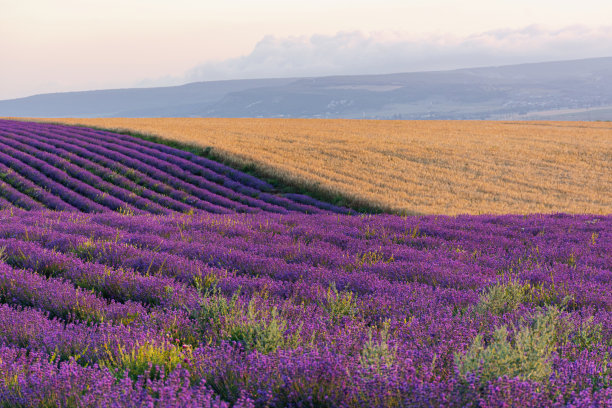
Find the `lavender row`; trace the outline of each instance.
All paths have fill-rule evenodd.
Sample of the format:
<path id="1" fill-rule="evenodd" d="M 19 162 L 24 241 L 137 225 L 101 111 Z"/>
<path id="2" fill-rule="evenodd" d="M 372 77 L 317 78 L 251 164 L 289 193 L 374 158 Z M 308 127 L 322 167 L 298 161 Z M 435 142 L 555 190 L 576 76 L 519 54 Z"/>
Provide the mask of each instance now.
<path id="1" fill-rule="evenodd" d="M 127 203 L 145 211 L 156 213 L 165 214 L 169 211 L 148 200 L 138 197 L 130 191 L 105 181 L 101 178 L 80 165 L 85 163 L 78 161 L 79 158 L 73 155 L 66 158 L 62 156 L 62 151 L 47 143 L 39 142 L 32 137 L 26 138 L 21 136 L 16 132 L 12 132 L 9 136 L 14 140 L 22 143 L 12 145 L 21 150 L 47 162 L 49 164 L 65 172 L 72 177 L 81 181 L 92 187 L 97 189 L 109 195 L 109 198 L 103 197 L 111 202 L 107 203 L 119 209 Z M 121 201 L 112 202 L 112 198 L 116 198 Z M 75 158 L 78 165 L 72 164 Z M 8 133 L 0 131 L 0 135 Z"/>
<path id="2" fill-rule="evenodd" d="M 9 201 L 3 197 L 2 198 L 3 189 L 3 185 L 5 185 L 4 183 L 0 182 L 0 209 L 9 209 L 15 206 Z"/>
<path id="3" fill-rule="evenodd" d="M 155 143 L 124 135 L 118 134 L 117 139 L 129 142 L 160 151 L 161 152 L 176 156 L 193 161 L 198 164 L 212 171 L 217 174 L 230 177 L 231 180 L 235 180 L 246 186 L 262 191 L 270 191 L 274 188 L 269 184 L 248 174 L 240 172 L 230 167 L 214 161 L 202 157 L 196 156 L 188 152 L 178 150 L 162 144 Z M 95 133 L 108 135 L 108 132 L 86 129 Z"/>
<path id="4" fill-rule="evenodd" d="M 202 260 L 230 258 L 235 261 L 226 261 L 226 267 L 248 270 L 241 258 L 250 258 L 253 262 L 263 254 L 262 262 L 269 262 L 268 270 L 274 270 L 274 264 L 280 262 L 279 268 L 322 266 L 327 268 L 364 269 L 398 280 L 406 280 L 417 271 L 437 276 L 436 269 L 456 270 L 469 279 L 476 276 L 520 275 L 527 279 L 529 275 L 540 275 L 540 280 L 551 281 L 543 277 L 554 271 L 584 275 L 582 279 L 595 280 L 603 284 L 608 282 L 610 265 L 605 256 L 607 238 L 605 224 L 594 226 L 597 232 L 574 233 L 578 246 L 553 235 L 554 241 L 546 236 L 529 234 L 534 242 L 534 246 L 516 245 L 511 246 L 495 235 L 480 248 L 467 248 L 468 237 L 462 237 L 461 245 L 453 245 L 441 236 L 449 234 L 442 229 L 435 233 L 440 237 L 417 237 L 416 226 L 405 225 L 400 234 L 385 237 L 385 241 L 367 242 L 359 230 L 347 231 L 341 242 L 337 241 L 343 230 L 343 223 L 352 219 L 346 218 L 332 224 L 334 217 L 328 217 L 324 222 L 334 225 L 335 239 L 321 241 L 302 235 L 296 235 L 296 229 L 287 226 L 296 222 L 303 228 L 310 224 L 308 217 L 297 216 L 295 221 L 285 217 L 285 225 L 276 222 L 270 217 L 233 218 L 234 223 L 226 230 L 213 233 L 203 231 L 207 224 L 215 229 L 223 228 L 224 218 L 209 218 L 200 223 L 197 218 L 141 223 L 125 218 L 101 215 L 94 217 L 104 224 L 122 231 L 135 231 L 136 235 L 122 235 L 119 239 L 131 244 L 146 247 L 157 247 L 164 251 Z M 481 238 L 490 224 L 485 223 L 473 231 L 472 236 Z M 526 237 L 524 227 L 516 229 L 517 238 Z M 258 218 L 264 218 L 268 226 L 264 229 L 256 223 Z M 437 227 L 435 220 L 431 226 L 421 225 L 421 235 L 428 228 Z M 370 236 L 376 228 L 367 226 L 365 234 Z M 235 225 L 242 227 L 239 233 L 246 238 L 239 239 Z M 387 235 L 393 233 L 389 227 L 381 226 Z M 580 228 L 581 219 L 577 218 L 575 229 Z M 583 219 L 583 226 L 588 226 L 589 219 Z M 415 236 L 406 238 L 406 230 Z M 274 239 L 270 239 L 270 231 L 274 231 Z M 414 247 L 426 243 L 426 248 Z M 318 228 L 316 218 L 312 227 Z M 516 259 L 512 263 L 505 259 Z M 108 229 L 107 236 L 114 230 Z M 105 239 L 102 232 L 99 239 Z"/>
<path id="5" fill-rule="evenodd" d="M 154 144 L 146 145 L 139 144 L 140 140 L 135 138 L 118 135 L 107 132 L 101 132 L 80 128 L 75 128 L 53 125 L 46 125 L 31 123 L 5 122 L 5 129 L 11 133 L 19 133 L 28 137 L 34 134 L 43 134 L 50 139 L 63 138 L 73 141 L 80 139 L 85 143 L 93 140 L 120 155 L 137 158 L 139 163 L 163 170 L 161 172 L 146 167 L 140 168 L 150 176 L 171 183 L 172 187 L 188 191 L 205 201 L 213 199 L 216 203 L 243 211 L 239 201 L 252 207 L 274 212 L 295 211 L 317 213 L 324 209 L 345 212 L 346 210 L 312 200 L 294 200 L 266 193 L 270 190 L 269 185 L 253 177 L 236 171 L 223 165 L 219 165 L 224 171 L 218 174 L 209 168 L 213 162 L 176 149 L 157 149 Z M 247 182 L 246 186 L 229 178 L 227 174 Z M 118 136 L 120 136 L 121 144 L 116 144 Z M 122 156 L 114 156 L 115 161 Z M 135 162 L 128 162 L 130 166 Z M 187 158 L 182 157 L 187 153 Z"/>
<path id="6" fill-rule="evenodd" d="M 15 378 L 12 384 L 3 383 L 0 387 L 1 401 L 8 406 L 36 407 L 41 406 L 118 407 L 134 407 L 153 406 L 163 408 L 183 407 L 224 408 L 229 406 L 205 386 L 193 387 L 188 386 L 188 373 L 184 370 L 171 373 L 155 380 L 148 379 L 144 375 L 135 385 L 131 380 L 117 382 L 116 378 L 107 370 L 101 370 L 94 367 L 83 367 L 72 361 L 58 364 L 48 361 L 44 353 L 30 353 L 22 349 L 3 347 L 0 350 L 0 375 L 5 378 Z M 232 406 L 238 408 L 254 406 L 246 399 Z"/>
<path id="7" fill-rule="evenodd" d="M 0 298 L 3 302 L 7 302 L 18 305 L 35 307 L 49 312 L 54 316 L 70 320 L 74 319 L 86 321 L 101 322 L 106 320 L 115 321 L 132 318 L 146 311 L 139 303 L 123 303 L 108 302 L 92 293 L 75 288 L 72 284 L 56 278 L 49 278 L 24 270 L 15 269 L 0 263 Z"/>
<path id="8" fill-rule="evenodd" d="M 96 325 L 84 324 L 80 322 L 67 323 L 56 318 L 52 318 L 45 312 L 29 308 L 0 305 L 0 317 L 1 339 L 5 343 L 25 348 L 32 351 L 45 352 L 50 357 L 55 353 L 57 360 L 66 361 L 72 358 L 76 359 L 82 364 L 91 365 L 111 356 L 118 356 L 121 349 L 130 350 L 145 344 L 153 342 L 163 344 L 168 340 L 147 327 L 130 327 L 126 325 L 114 325 L 106 324 Z"/>
<path id="9" fill-rule="evenodd" d="M 237 202 L 262 209 L 271 212 L 281 212 L 285 210 L 252 197 L 261 194 L 261 191 L 244 187 L 239 192 L 225 186 L 229 182 L 225 177 L 217 176 L 213 181 L 199 174 L 205 172 L 206 168 L 184 159 L 136 144 L 127 140 L 121 140 L 119 144 L 113 134 L 100 132 L 92 132 L 82 128 L 74 130 L 73 134 L 79 135 L 79 139 L 86 141 L 93 139 L 104 141 L 102 145 L 106 148 L 135 158 L 146 164 L 184 181 L 189 184 Z M 314 206 L 309 211 L 317 211 Z M 197 189 L 191 192 L 197 194 Z M 303 209 L 308 210 L 308 206 Z"/>
<path id="10" fill-rule="evenodd" d="M 237 201 L 232 200 L 217 194 L 213 191 L 208 190 L 206 187 L 214 186 L 213 183 L 207 182 L 204 188 L 193 184 L 186 180 L 190 175 L 175 166 L 164 166 L 162 162 L 133 150 L 117 145 L 109 143 L 103 141 L 95 140 L 95 148 L 93 145 L 94 139 L 83 137 L 73 133 L 63 135 L 69 136 L 73 142 L 83 147 L 85 146 L 115 161 L 137 170 L 159 181 L 161 181 L 173 188 L 184 191 L 204 202 L 208 202 L 225 208 L 229 208 L 239 211 L 249 211 L 249 207 Z M 60 130 L 59 134 L 63 134 Z"/>
<path id="11" fill-rule="evenodd" d="M 62 251 L 75 251 L 87 259 L 99 261 L 115 267 L 132 267 L 143 272 L 156 271 L 176 277 L 181 270 L 185 273 L 181 279 L 189 281 L 198 270 L 207 270 L 206 265 L 220 267 L 250 275 L 267 275 L 284 280 L 295 280 L 301 275 L 314 273 L 317 269 L 332 270 L 337 269 L 353 273 L 358 270 L 397 282 L 415 281 L 443 287 L 481 288 L 505 276 L 513 276 L 551 286 L 555 280 L 565 286 L 558 288 L 568 294 L 577 293 L 590 294 L 588 302 L 605 306 L 611 301 L 607 295 L 599 296 L 610 279 L 610 272 L 600 266 L 579 263 L 573 268 L 565 262 L 573 256 L 584 258 L 580 247 L 572 248 L 562 241 L 557 249 L 549 244 L 550 251 L 541 250 L 537 263 L 526 262 L 512 270 L 508 262 L 493 262 L 489 255 L 442 247 L 426 250 L 420 250 L 395 244 L 380 245 L 376 243 L 367 247 L 354 246 L 357 251 L 349 251 L 314 241 L 307 244 L 300 240 L 284 239 L 281 233 L 273 240 L 260 228 L 253 228 L 249 241 L 215 235 L 196 235 L 185 221 L 193 220 L 193 217 L 184 219 L 182 228 L 178 220 L 167 222 L 109 215 L 100 215 L 91 219 L 94 223 L 85 228 L 66 222 L 46 227 L 58 232 L 50 242 L 64 242 Z M 13 233 L 23 237 L 27 230 L 33 240 L 35 230 L 22 229 Z M 598 244 L 586 246 L 590 253 L 597 252 Z M 576 284 L 591 285 L 589 290 L 578 290 Z M 68 239 L 63 234 L 83 236 L 79 239 Z M 258 235 L 269 244 L 258 245 Z M 585 244 L 592 239 L 592 234 L 584 237 Z M 454 272 L 440 275 L 440 269 Z M 130 233 L 129 230 L 144 231 L 149 233 Z M 525 254 L 512 255 L 520 260 Z M 235 221 L 253 222 L 248 218 Z M 203 263 L 190 262 L 189 258 Z M 96 226 L 95 221 L 104 224 Z M 565 254 L 557 252 L 562 248 Z M 167 254 L 164 258 L 159 253 Z"/>
<path id="12" fill-rule="evenodd" d="M 193 308 L 197 303 L 197 293 L 172 279 L 158 276 L 143 276 L 129 269 L 116 269 L 94 263 L 86 263 L 74 256 L 46 249 L 34 242 L 22 241 L 12 238 L 10 239 L 0 239 L 0 248 L 4 248 L 4 260 L 13 267 L 28 269 L 40 274 L 65 279 L 84 289 L 92 289 L 98 292 L 103 296 L 120 302 L 133 301 L 153 305 L 168 306 L 178 308 Z"/>
<path id="13" fill-rule="evenodd" d="M 228 248 L 284 258 L 293 263 L 324 264 L 334 268 L 349 266 L 357 261 L 356 255 L 361 255 L 361 263 L 381 266 L 414 260 L 430 263 L 442 258 L 465 264 L 471 264 L 500 273 L 529 266 L 538 266 L 545 269 L 557 264 L 567 265 L 573 262 L 578 267 L 611 269 L 605 244 L 610 238 L 607 220 L 597 221 L 596 217 L 569 216 L 559 220 L 560 225 L 570 223 L 574 232 L 571 239 L 554 231 L 562 232 L 563 228 L 548 222 L 548 226 L 537 227 L 538 231 L 549 230 L 548 234 L 535 233 L 520 226 L 535 223 L 522 217 L 508 218 L 519 225 L 511 230 L 484 220 L 479 224 L 474 223 L 467 225 L 471 233 L 461 235 L 460 239 L 452 239 L 444 225 L 455 221 L 438 217 L 402 220 L 392 225 L 387 222 L 395 218 L 378 217 L 379 225 L 349 217 L 267 216 L 213 216 L 154 218 L 123 217 L 110 214 L 87 217 L 84 235 L 92 235 L 103 240 L 113 239 L 123 242 L 155 247 L 162 245 L 165 251 L 173 252 L 173 246 L 197 246 L 190 252 L 198 252 L 198 243 L 214 245 L 219 243 Z M 78 229 L 68 223 L 52 226 L 59 231 L 78 233 Z M 29 220 L 24 213 L 20 218 L 27 224 L 35 223 L 36 215 Z M 334 226 L 330 234 L 320 228 L 321 223 Z M 478 247 L 469 243 L 474 239 L 482 240 Z M 354 227 L 355 220 L 362 223 L 359 228 Z M 501 230 L 507 237 L 498 235 Z M 528 247 L 525 240 L 533 242 Z"/>
<path id="14" fill-rule="evenodd" d="M 189 372 L 180 366 L 187 364 L 182 360 L 191 354 L 187 350 L 169 343 L 165 337 L 145 328 L 133 328 L 125 326 L 68 324 L 49 318 L 43 313 L 30 309 L 12 308 L 0 305 L 0 340 L 21 348 L 1 347 L 0 352 L 0 372 L 4 378 L 14 378 L 12 383 L 3 383 L 2 402 L 7 403 L 34 406 L 42 402 L 50 404 L 50 397 L 59 406 L 106 406 L 113 401 L 116 406 L 139 406 L 155 403 L 159 406 L 226 406 L 203 385 L 190 386 Z M 125 356 L 137 356 L 150 354 L 151 350 L 170 360 L 162 360 L 166 370 L 156 371 L 155 367 L 143 366 L 144 361 L 126 359 Z M 118 398 L 113 399 L 113 391 Z"/>
<path id="15" fill-rule="evenodd" d="M 111 183 L 126 189 L 137 195 L 149 200 L 171 210 L 182 212 L 186 212 L 192 208 L 182 202 L 183 196 L 177 197 L 180 201 L 156 192 L 160 187 L 154 184 L 148 185 L 146 176 L 101 156 L 62 140 L 57 136 L 44 131 L 40 131 L 36 134 L 20 130 L 14 130 L 13 133 L 19 135 L 25 135 L 36 141 L 43 141 L 54 148 L 58 149 L 58 155 L 77 164 L 83 168 Z M 141 185 L 131 180 L 126 176 L 132 177 L 145 186 Z M 171 194 L 171 189 L 161 191 L 165 193 Z"/>
<path id="16" fill-rule="evenodd" d="M 205 188 L 232 199 L 244 202 L 271 212 L 278 212 L 278 208 L 266 206 L 265 203 L 279 205 L 288 209 L 297 211 L 315 213 L 320 212 L 317 207 L 318 201 L 310 200 L 306 202 L 294 201 L 271 195 L 248 186 L 244 186 L 221 175 L 215 175 L 199 164 L 193 161 L 198 157 L 189 153 L 189 160 L 177 157 L 175 149 L 170 153 L 164 153 L 152 147 L 136 143 L 134 138 L 129 139 L 124 137 L 119 139 L 121 143 L 117 143 L 117 139 L 114 134 L 81 128 L 74 132 L 88 137 L 101 138 L 108 142 L 107 146 L 117 151 L 128 152 L 134 151 L 147 153 L 137 155 L 140 159 L 171 174 L 199 187 Z M 330 207 L 331 208 L 341 211 L 338 207 Z M 260 198 L 255 200 L 248 196 Z M 194 178 L 192 175 L 200 176 Z M 208 182 L 210 178 L 213 183 Z"/>
<path id="17" fill-rule="evenodd" d="M 205 263 L 195 262 L 183 257 L 172 254 L 166 254 L 153 250 L 143 249 L 110 241 L 96 241 L 82 236 L 60 233 L 55 233 L 35 228 L 25 228 L 18 232 L 14 227 L 2 232 L 2 236 L 38 242 L 45 247 L 64 253 L 72 253 L 89 263 L 94 262 L 109 266 L 114 269 L 135 270 L 146 276 L 158 277 L 163 276 L 177 279 L 183 282 L 191 283 L 196 279 L 200 279 L 207 276 L 219 276 L 225 272 L 210 267 Z"/>
<path id="18" fill-rule="evenodd" d="M 189 185 L 176 178 L 172 177 L 161 171 L 121 153 L 114 152 L 101 146 L 96 142 L 91 142 L 78 140 L 72 135 L 65 136 L 60 133 L 52 133 L 52 137 L 73 145 L 89 153 L 85 153 L 84 157 L 93 158 L 98 162 L 120 171 L 125 176 L 140 184 L 159 193 L 164 194 L 178 201 L 182 201 L 191 207 L 215 213 L 223 213 L 228 211 L 221 204 L 226 204 L 231 208 L 250 211 L 248 207 L 230 201 Z M 199 196 L 191 193 L 195 191 Z"/>
<path id="19" fill-rule="evenodd" d="M 378 279 L 382 278 L 391 282 L 418 282 L 438 287 L 465 289 L 479 289 L 504 278 L 502 270 L 471 266 L 467 260 L 476 263 L 479 258 L 452 251 L 447 256 L 465 258 L 462 262 L 444 259 L 445 252 L 439 250 L 420 253 L 412 250 L 408 252 L 417 262 L 380 262 L 362 265 L 360 275 L 355 278 L 355 270 L 345 267 L 353 263 L 341 264 L 340 271 L 326 268 L 315 268 L 307 264 L 288 264 L 282 260 L 260 258 L 225 247 L 217 245 L 217 263 L 224 259 L 225 267 L 238 270 L 247 276 L 270 276 L 277 281 L 318 280 L 327 284 L 334 282 L 342 288 L 349 287 L 357 293 L 370 293 L 380 286 Z M 60 223 L 52 227 L 62 232 L 53 232 L 48 226 L 44 229 L 11 227 L 4 234 L 30 240 L 42 240 L 46 246 L 76 253 L 85 260 L 101 262 L 114 267 L 134 268 L 142 273 L 156 272 L 192 283 L 194 278 L 203 277 L 217 279 L 228 276 L 221 270 L 217 271 L 197 262 L 191 262 L 183 257 L 171 254 L 181 249 L 182 255 L 211 260 L 211 248 L 197 244 L 172 241 L 165 242 L 154 236 L 126 234 L 122 231 L 100 226 L 83 228 L 80 224 Z M 559 301 L 566 296 L 572 296 L 577 304 L 609 309 L 612 303 L 606 289 L 612 275 L 609 270 L 579 265 L 572 267 L 563 263 L 555 264 L 554 269 L 524 263 L 527 269 L 517 269 L 512 276 L 526 282 L 541 286 L 539 292 L 554 291 Z M 150 221 L 136 223 L 145 228 L 154 229 Z M 349 254 L 341 254 L 340 259 L 347 258 L 354 262 Z M 110 216 L 122 222 L 124 217 Z M 102 216 L 107 222 L 110 217 L 106 215 Z M 448 271 L 440 275 L 439 270 Z M 78 236 L 81 232 L 87 236 Z"/>
<path id="20" fill-rule="evenodd" d="M 48 188 L 51 193 L 58 196 L 72 206 L 80 210 L 87 212 L 101 211 L 106 211 L 106 208 L 96 203 L 91 200 L 76 193 L 60 183 L 54 181 L 28 164 L 20 161 L 13 156 L 22 156 L 8 146 L 2 150 L 10 151 L 10 155 L 0 151 L 0 163 L 1 163 L 23 176 L 36 185 Z"/>
<path id="21" fill-rule="evenodd" d="M 65 211 L 77 211 L 77 209 L 22 175 L 12 168 L 0 162 L 0 168 L 3 180 L 8 184 L 6 187 L 8 196 L 12 202 L 21 207 L 23 206 L 27 209 L 41 209 L 45 208 L 42 204 L 51 209 Z M 29 170 L 25 168 L 26 174 L 33 175 L 38 175 L 34 169 Z M 14 166 L 18 165 L 15 161 L 7 160 L 8 164 Z"/>
<path id="22" fill-rule="evenodd" d="M 4 143 L 4 148 L 15 158 L 20 160 L 27 165 L 32 167 L 39 171 L 50 179 L 62 184 L 62 185 L 79 194 L 86 200 L 90 200 L 97 204 L 90 209 L 97 211 L 103 211 L 104 206 L 112 211 L 127 210 L 134 210 L 134 208 L 126 203 L 95 188 L 88 184 L 73 177 L 63 170 L 59 169 L 55 166 L 37 158 L 36 155 L 31 154 L 36 150 L 29 145 L 18 142 L 11 137 L 4 137 L 0 132 L 0 143 Z"/>
<path id="23" fill-rule="evenodd" d="M 42 204 L 36 201 L 29 196 L 16 189 L 10 184 L 9 184 L 4 181 L 0 181 L 0 195 L 5 203 L 7 203 L 2 206 L 7 208 L 11 206 L 14 206 L 28 210 L 40 210 L 45 208 Z M 4 172 L 2 176 L 3 180 L 12 178 L 11 170 L 7 168 L 3 167 Z"/>

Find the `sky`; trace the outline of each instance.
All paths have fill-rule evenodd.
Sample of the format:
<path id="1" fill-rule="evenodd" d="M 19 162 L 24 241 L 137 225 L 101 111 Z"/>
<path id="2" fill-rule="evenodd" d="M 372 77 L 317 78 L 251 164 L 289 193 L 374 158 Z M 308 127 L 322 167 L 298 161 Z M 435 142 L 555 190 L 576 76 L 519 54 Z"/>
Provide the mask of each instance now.
<path id="1" fill-rule="evenodd" d="M 0 99 L 16 98 L 40 93 L 115 88 L 173 85 L 197 81 L 251 78 L 391 73 L 612 56 L 612 3 L 608 0 L 363 0 L 216 0 L 0 0 Z"/>

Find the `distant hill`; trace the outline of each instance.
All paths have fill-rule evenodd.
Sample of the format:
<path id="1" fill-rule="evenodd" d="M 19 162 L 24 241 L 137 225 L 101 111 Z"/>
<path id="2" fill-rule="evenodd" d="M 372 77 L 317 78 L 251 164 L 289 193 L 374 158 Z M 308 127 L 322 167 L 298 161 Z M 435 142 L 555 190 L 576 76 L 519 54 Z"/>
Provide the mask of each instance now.
<path id="1" fill-rule="evenodd" d="M 410 119 L 537 119 L 612 120 L 612 57 L 444 71 L 352 76 L 214 81 L 192 83 L 180 86 L 151 88 L 139 88 L 44 94 L 23 98 L 0 101 L 0 116 L 43 117 L 258 117 Z"/>

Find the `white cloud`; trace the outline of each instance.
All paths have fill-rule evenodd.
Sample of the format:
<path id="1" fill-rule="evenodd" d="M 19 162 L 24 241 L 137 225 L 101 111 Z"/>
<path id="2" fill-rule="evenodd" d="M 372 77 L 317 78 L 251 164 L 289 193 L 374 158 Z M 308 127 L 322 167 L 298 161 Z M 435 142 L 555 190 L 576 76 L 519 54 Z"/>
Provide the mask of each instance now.
<path id="1" fill-rule="evenodd" d="M 371 74 L 433 70 L 441 70 L 468 67 L 612 56 L 612 26 L 596 28 L 574 26 L 553 30 L 537 26 L 529 26 L 519 30 L 498 30 L 462 37 L 438 34 L 419 38 L 410 37 L 396 32 L 365 33 L 361 32 L 340 32 L 334 35 L 317 35 L 281 38 L 267 36 L 260 40 L 248 55 L 217 62 L 208 62 L 189 70 L 185 75 L 184 82 L 247 78 L 339 75 L 350 74 Z"/>

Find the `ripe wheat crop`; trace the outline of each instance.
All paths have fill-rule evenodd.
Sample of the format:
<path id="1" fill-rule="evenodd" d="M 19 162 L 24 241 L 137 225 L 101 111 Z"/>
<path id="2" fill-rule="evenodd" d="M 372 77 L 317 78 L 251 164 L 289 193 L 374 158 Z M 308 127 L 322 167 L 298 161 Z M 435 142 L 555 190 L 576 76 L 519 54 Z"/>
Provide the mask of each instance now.
<path id="1" fill-rule="evenodd" d="M 344 196 L 351 205 L 377 207 L 383 210 L 412 214 L 509 213 L 559 212 L 580 213 L 610 213 L 612 208 L 612 123 L 566 122 L 421 121 L 326 120 L 288 119 L 129 118 L 102 118 L 98 119 L 60 119 L 64 123 L 82 124 L 115 129 L 125 129 L 211 148 L 215 154 L 235 164 L 250 164 L 266 174 L 330 196 Z"/>

